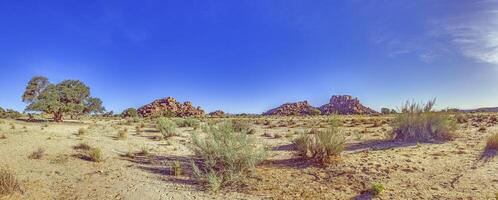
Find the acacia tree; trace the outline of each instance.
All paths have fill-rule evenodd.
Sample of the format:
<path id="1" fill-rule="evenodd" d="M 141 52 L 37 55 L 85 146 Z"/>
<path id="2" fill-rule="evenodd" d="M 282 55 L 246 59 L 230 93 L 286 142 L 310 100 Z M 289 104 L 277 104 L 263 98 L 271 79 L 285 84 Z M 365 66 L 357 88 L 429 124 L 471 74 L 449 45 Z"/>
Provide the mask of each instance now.
<path id="1" fill-rule="evenodd" d="M 22 97 L 24 102 L 28 104 L 26 111 L 39 111 L 44 113 L 53 115 L 54 122 L 62 122 L 65 114 L 68 114 L 72 116 L 76 116 L 84 114 L 101 113 L 105 110 L 100 99 L 91 97 L 90 94 L 90 88 L 82 82 L 78 80 L 66 80 L 56 84 L 51 84 L 46 77 L 36 76 L 29 81 L 25 92 Z"/>

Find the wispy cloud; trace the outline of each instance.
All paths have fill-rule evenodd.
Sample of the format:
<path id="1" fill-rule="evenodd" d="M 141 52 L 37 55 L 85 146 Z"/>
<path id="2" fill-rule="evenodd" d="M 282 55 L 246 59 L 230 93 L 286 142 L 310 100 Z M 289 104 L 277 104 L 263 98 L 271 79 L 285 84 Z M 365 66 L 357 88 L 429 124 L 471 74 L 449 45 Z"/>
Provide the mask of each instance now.
<path id="1" fill-rule="evenodd" d="M 426 26 L 415 34 L 397 33 L 393 30 L 390 32 L 383 31 L 374 38 L 374 43 L 384 46 L 387 52 L 387 57 L 395 57 L 406 54 L 412 54 L 418 57 L 422 62 L 432 62 L 439 59 L 451 59 L 453 56 L 458 55 L 471 59 L 479 63 L 485 63 L 494 65 L 498 65 L 498 0 L 485 0 L 481 1 L 470 1 L 461 5 L 456 9 L 443 16 L 431 17 L 425 22 Z"/>
<path id="2" fill-rule="evenodd" d="M 447 19 L 442 21 L 443 32 L 449 36 L 450 40 L 461 54 L 469 58 L 471 58 L 479 62 L 494 64 L 498 64 L 498 1 L 488 1 L 482 4 L 479 9 L 458 17 Z"/>

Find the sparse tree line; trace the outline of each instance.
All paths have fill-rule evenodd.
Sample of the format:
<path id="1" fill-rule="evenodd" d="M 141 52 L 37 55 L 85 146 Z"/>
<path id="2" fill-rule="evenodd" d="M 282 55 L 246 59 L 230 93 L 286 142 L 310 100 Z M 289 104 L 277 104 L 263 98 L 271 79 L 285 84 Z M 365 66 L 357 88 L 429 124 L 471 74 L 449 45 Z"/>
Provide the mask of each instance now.
<path id="1" fill-rule="evenodd" d="M 22 114 L 17 111 L 10 109 L 4 109 L 0 107 L 0 118 L 11 118 L 13 119 L 18 118 L 22 116 Z"/>
<path id="2" fill-rule="evenodd" d="M 132 118 L 141 117 L 136 108 L 127 108 L 121 114 L 116 114 L 112 111 L 106 112 L 102 100 L 91 96 L 90 89 L 86 84 L 79 80 L 65 80 L 57 84 L 51 83 L 46 77 L 40 76 L 34 76 L 28 83 L 21 100 L 27 104 L 25 111 L 31 119 L 36 114 L 50 115 L 55 122 L 62 122 L 65 118 L 78 119 L 82 116 L 89 115 L 96 115 L 104 117 L 115 117 Z M 24 116 L 20 113 L 11 109 L 5 109 L 0 108 L 0 118 L 18 118 Z M 381 108 L 381 114 L 387 115 L 392 114 L 403 113 L 402 110 L 398 112 L 394 109 L 386 108 Z M 165 110 L 152 118 L 165 117 L 170 117 L 174 116 L 170 111 Z M 244 114 L 228 115 L 224 117 L 234 116 L 235 117 L 256 117 L 260 115 L 252 114 Z M 320 115 L 320 110 L 314 108 L 309 115 Z M 459 109 L 446 109 L 441 112 L 459 112 Z"/>

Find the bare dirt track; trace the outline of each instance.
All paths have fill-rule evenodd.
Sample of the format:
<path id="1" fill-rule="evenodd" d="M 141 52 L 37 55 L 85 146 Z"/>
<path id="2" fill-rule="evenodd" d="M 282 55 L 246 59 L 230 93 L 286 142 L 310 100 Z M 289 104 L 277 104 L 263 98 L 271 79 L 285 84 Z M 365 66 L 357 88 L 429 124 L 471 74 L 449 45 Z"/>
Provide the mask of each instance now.
<path id="1" fill-rule="evenodd" d="M 23 184 L 24 192 L 4 197 L 0 199 L 372 199 L 494 199 L 498 190 L 498 159 L 493 151 L 484 151 L 486 138 L 497 130 L 496 122 L 489 121 L 487 114 L 468 115 L 469 122 L 459 124 L 459 136 L 456 140 L 444 143 L 399 143 L 385 140 L 391 128 L 389 124 L 390 117 L 343 116 L 342 132 L 347 136 L 347 148 L 336 162 L 328 166 L 319 166 L 296 157 L 291 140 L 298 135 L 294 132 L 310 128 L 323 128 L 327 126 L 327 117 L 310 117 L 246 118 L 256 130 L 255 136 L 270 149 L 269 158 L 256 169 L 258 173 L 247 181 L 246 187 L 217 193 L 203 191 L 190 176 L 190 164 L 192 157 L 189 147 L 191 133 L 197 131 L 190 128 L 179 128 L 180 135 L 164 140 L 159 140 L 160 133 L 154 128 L 154 124 L 147 121 L 129 122 L 122 120 L 87 120 L 59 123 L 34 123 L 12 120 L 2 120 L 0 133 L 7 137 L 0 140 L 0 165 L 11 169 Z M 102 149 L 104 161 L 98 163 L 82 159 L 83 151 L 74 147 L 82 143 Z M 371 196 L 368 192 L 373 182 L 383 183 L 385 190 L 378 196 Z M 183 175 L 175 177 L 172 166 L 175 161 L 182 163 Z M 40 148 L 45 149 L 44 156 L 40 159 L 29 158 L 30 154 Z M 127 139 L 117 138 L 118 131 L 127 129 Z M 138 133 L 134 129 L 143 123 L 145 127 Z M 76 134 L 80 128 L 87 130 L 81 135 Z M 136 154 L 145 149 L 149 155 Z M 205 122 L 223 119 L 204 119 Z M 477 131 L 482 127 L 486 127 L 484 131 Z"/>

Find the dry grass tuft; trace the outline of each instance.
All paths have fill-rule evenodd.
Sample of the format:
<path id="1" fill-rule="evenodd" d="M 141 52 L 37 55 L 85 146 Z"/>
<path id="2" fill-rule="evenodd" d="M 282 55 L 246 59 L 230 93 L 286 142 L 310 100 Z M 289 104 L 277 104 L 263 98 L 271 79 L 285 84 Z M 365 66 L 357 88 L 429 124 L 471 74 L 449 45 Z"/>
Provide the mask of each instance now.
<path id="1" fill-rule="evenodd" d="M 463 114 L 457 114 L 455 117 L 455 118 L 457 122 L 457 123 L 461 124 L 469 122 L 468 121 L 467 117 Z"/>
<path id="2" fill-rule="evenodd" d="M 86 143 L 81 143 L 73 147 L 74 149 L 79 150 L 89 150 L 92 148 Z"/>
<path id="3" fill-rule="evenodd" d="M 457 128 L 456 123 L 447 114 L 433 111 L 433 107 L 435 103 L 435 100 L 431 100 L 425 104 L 412 103 L 408 102 L 402 107 L 402 113 L 397 115 L 394 120 L 393 127 L 392 137 L 394 140 L 408 142 L 422 142 L 453 140 L 456 136 L 455 132 Z"/>
<path id="4" fill-rule="evenodd" d="M 127 131 L 125 130 L 121 130 L 119 131 L 118 132 L 117 139 L 122 140 L 123 140 L 127 139 L 128 135 Z"/>
<path id="5" fill-rule="evenodd" d="M 87 130 L 84 128 L 79 128 L 77 132 L 78 137 L 79 136 L 83 136 L 82 135 L 86 134 Z"/>
<path id="6" fill-rule="evenodd" d="M 337 117 L 335 121 L 331 121 L 329 128 L 323 131 L 314 129 L 302 134 L 293 141 L 299 154 L 300 155 L 305 158 L 310 159 L 320 164 L 326 164 L 333 160 L 332 158 L 340 155 L 344 148 L 345 142 L 345 138 L 340 132 L 338 128 L 338 120 Z"/>
<path id="7" fill-rule="evenodd" d="M 486 145 L 486 149 L 491 150 L 498 150 L 498 133 L 494 133 L 494 134 L 489 137 L 488 137 Z"/>
<path id="8" fill-rule="evenodd" d="M 172 165 L 171 167 L 172 169 L 173 175 L 177 177 L 182 175 L 183 173 L 183 169 L 181 163 L 179 161 L 175 161 Z"/>
<path id="9" fill-rule="evenodd" d="M 0 197 L 1 197 L 13 194 L 17 192 L 18 192 L 22 193 L 23 191 L 21 184 L 17 179 L 12 171 L 9 170 L 5 168 L 0 168 Z"/>
<path id="10" fill-rule="evenodd" d="M 38 148 L 36 151 L 32 152 L 32 154 L 27 158 L 34 159 L 41 159 L 45 154 L 45 149 L 41 148 Z"/>
<path id="11" fill-rule="evenodd" d="M 97 148 L 91 148 L 91 149 L 87 151 L 87 157 L 90 161 L 97 162 L 102 162 L 103 160 L 102 152 L 100 148 L 96 147 Z"/>

